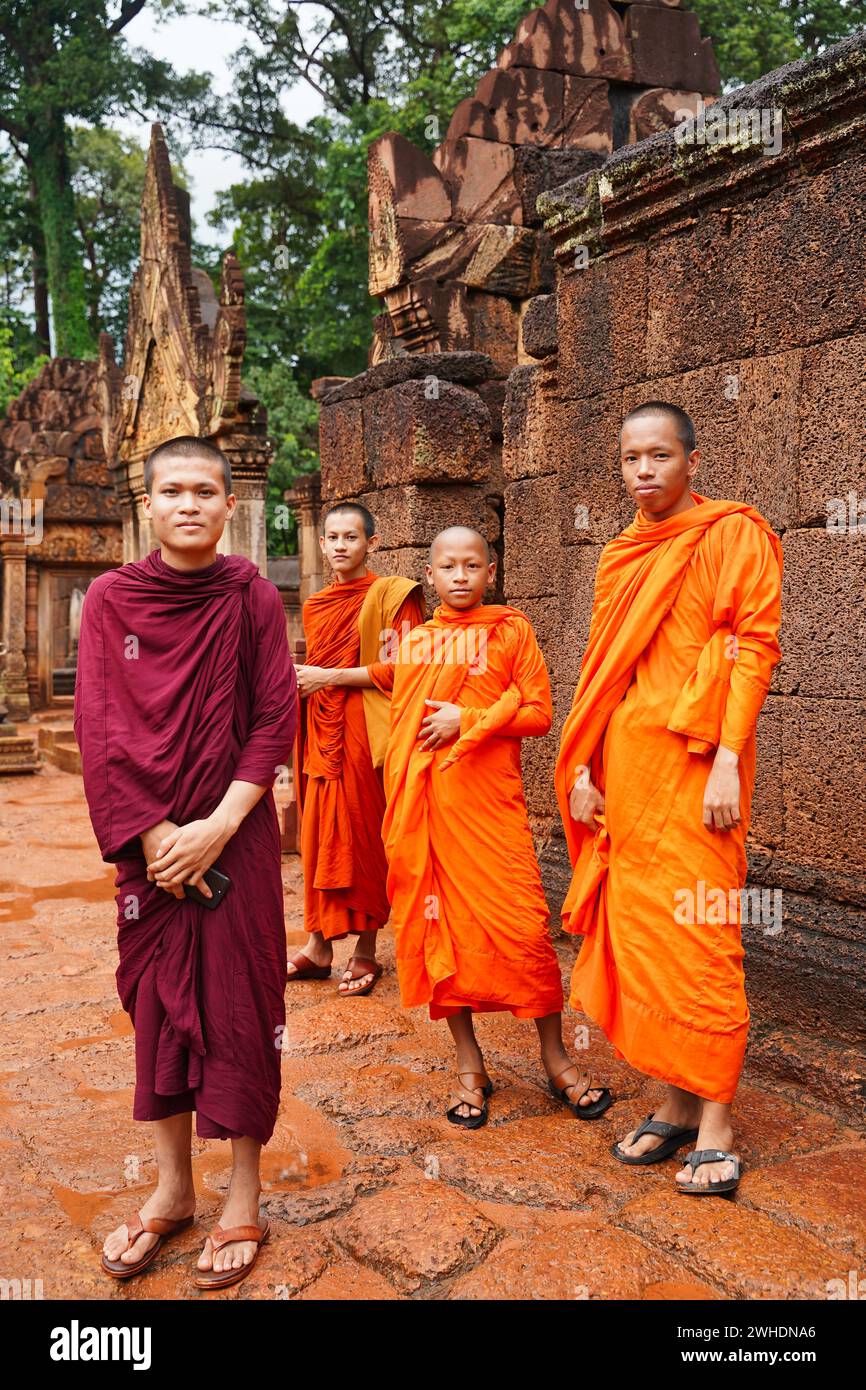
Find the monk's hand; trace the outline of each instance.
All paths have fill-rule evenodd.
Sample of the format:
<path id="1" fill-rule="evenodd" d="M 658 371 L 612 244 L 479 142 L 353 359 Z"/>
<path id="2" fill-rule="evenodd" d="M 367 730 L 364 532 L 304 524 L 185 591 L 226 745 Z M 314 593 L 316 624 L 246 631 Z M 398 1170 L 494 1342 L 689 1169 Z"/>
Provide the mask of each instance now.
<path id="1" fill-rule="evenodd" d="M 441 747 L 450 742 L 459 735 L 461 722 L 461 712 L 460 707 L 452 703 L 426 699 L 423 703 L 431 709 L 422 721 L 417 738 L 425 740 L 421 745 L 422 751 Z"/>
<path id="2" fill-rule="evenodd" d="M 304 698 L 324 688 L 331 683 L 331 669 L 308 665 L 297 665 L 296 671 L 299 694 Z"/>
<path id="3" fill-rule="evenodd" d="M 167 820 L 163 820 L 140 835 L 142 848 L 148 867 L 147 876 L 150 881 L 154 881 L 154 876 L 150 869 L 150 862 L 156 858 L 162 841 L 172 832 L 179 829 L 176 823 Z M 179 898 L 184 896 L 182 888 L 166 890 Z"/>
<path id="4" fill-rule="evenodd" d="M 739 758 L 735 752 L 719 745 L 707 783 L 703 803 L 703 825 L 712 832 L 716 830 L 730 830 L 740 823 L 740 799 Z"/>
<path id="5" fill-rule="evenodd" d="M 596 813 L 604 813 L 605 807 L 604 797 L 591 781 L 588 767 L 582 765 L 576 769 L 576 779 L 569 798 L 569 807 L 571 818 L 592 828 L 594 824 L 593 818 Z"/>
<path id="6" fill-rule="evenodd" d="M 183 884 L 187 883 L 200 889 L 205 897 L 213 896 L 203 876 L 219 856 L 235 829 L 224 814 L 216 812 L 211 816 L 177 827 L 162 838 L 155 856 L 148 864 L 148 877 L 177 896 L 183 896 Z"/>

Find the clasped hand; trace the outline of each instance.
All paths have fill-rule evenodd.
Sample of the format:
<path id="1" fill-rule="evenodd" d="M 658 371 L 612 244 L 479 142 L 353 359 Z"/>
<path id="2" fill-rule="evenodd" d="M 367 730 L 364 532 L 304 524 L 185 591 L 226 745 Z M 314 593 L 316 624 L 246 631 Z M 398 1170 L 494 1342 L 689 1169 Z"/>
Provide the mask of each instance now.
<path id="1" fill-rule="evenodd" d="M 329 672 L 327 668 L 302 664 L 295 667 L 299 694 L 303 697 L 307 697 L 326 687 L 328 683 Z"/>
<path id="2" fill-rule="evenodd" d="M 223 817 L 216 813 L 181 826 L 165 821 L 140 836 L 147 864 L 147 878 L 178 898 L 184 897 L 183 884 L 188 883 L 200 889 L 206 898 L 213 895 L 202 877 L 219 856 L 232 834 L 231 828 Z"/>
<path id="3" fill-rule="evenodd" d="M 593 818 L 596 813 L 604 813 L 605 807 L 604 797 L 591 781 L 588 767 L 581 766 L 576 769 L 576 779 L 569 798 L 570 815 L 572 819 L 593 828 Z"/>
<path id="4" fill-rule="evenodd" d="M 428 713 L 422 721 L 417 738 L 427 740 L 421 744 L 422 751 L 441 747 L 450 742 L 460 733 L 461 713 L 460 707 L 452 703 L 425 699 L 425 705 L 431 707 L 432 712 Z"/>

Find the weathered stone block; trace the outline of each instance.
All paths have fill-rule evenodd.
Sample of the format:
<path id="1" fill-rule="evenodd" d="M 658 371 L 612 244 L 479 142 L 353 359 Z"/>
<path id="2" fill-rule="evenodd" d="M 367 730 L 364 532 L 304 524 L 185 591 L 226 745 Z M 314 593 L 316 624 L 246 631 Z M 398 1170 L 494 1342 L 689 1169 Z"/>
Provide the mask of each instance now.
<path id="1" fill-rule="evenodd" d="M 353 400 L 322 404 L 319 421 L 319 441 L 323 499 L 328 500 L 349 496 L 364 490 L 368 483 L 361 402 Z"/>
<path id="2" fill-rule="evenodd" d="M 549 0 L 543 8 L 532 11 L 522 20 L 511 43 L 502 50 L 497 61 L 500 68 L 517 67 L 543 69 L 574 74 L 603 76 L 626 82 L 632 80 L 631 52 L 620 17 L 606 0 L 595 0 L 591 9 L 579 10 L 567 0 Z"/>
<path id="3" fill-rule="evenodd" d="M 785 811 L 784 857 L 792 860 L 845 874 L 849 869 L 866 864 L 866 789 L 862 771 L 866 761 L 866 701 L 853 699 L 809 698 L 790 696 L 782 702 L 782 770 Z"/>
<path id="4" fill-rule="evenodd" d="M 648 361 L 653 361 L 654 353 L 647 357 L 648 326 L 646 316 L 648 286 L 646 249 L 638 248 L 624 255 L 590 264 L 563 275 L 559 285 L 559 374 L 561 393 L 565 398 L 582 398 L 645 378 Z M 650 317 L 649 332 L 651 336 L 654 321 Z"/>
<path id="5" fill-rule="evenodd" d="M 508 483 L 505 490 L 505 563 L 509 595 L 514 598 L 554 594 L 558 592 L 560 560 L 558 531 L 556 521 L 559 480 L 555 474 L 547 477 L 536 477 Z"/>
<path id="6" fill-rule="evenodd" d="M 685 91 L 673 91 L 663 88 L 652 88 L 634 95 L 629 108 L 628 143 L 634 144 L 660 131 L 675 127 L 687 114 L 696 115 L 702 98 L 700 93 Z"/>
<path id="7" fill-rule="evenodd" d="M 447 141 L 434 152 L 432 159 L 451 189 L 453 202 L 453 217 L 459 221 L 475 221 L 485 223 L 508 223 L 519 225 L 524 221 L 522 203 L 514 179 L 515 152 L 512 146 L 467 136 L 453 141 Z"/>
<path id="8" fill-rule="evenodd" d="M 363 408 L 364 430 L 369 477 L 375 487 L 388 487 L 406 483 L 480 481 L 489 476 L 492 448 L 489 411 L 475 392 L 432 376 L 426 380 L 405 382 L 366 398 Z"/>
<path id="9" fill-rule="evenodd" d="M 862 600 L 866 589 L 866 536 L 815 529 L 789 531 L 784 538 L 785 573 L 784 578 L 782 643 L 785 661 L 778 680 L 781 691 L 805 697 L 843 699 L 866 698 L 866 609 Z"/>
<path id="10" fill-rule="evenodd" d="M 711 93 L 717 93 L 721 86 L 719 71 L 710 39 L 702 39 L 698 17 L 694 12 L 647 5 L 637 5 L 626 11 L 625 32 L 631 43 L 633 62 L 633 81 L 639 84 Z"/>
<path id="11" fill-rule="evenodd" d="M 523 349 L 531 357 L 538 359 L 553 355 L 558 350 L 557 325 L 557 300 L 554 294 L 537 296 L 530 300 L 523 311 L 521 324 Z"/>
<path id="12" fill-rule="evenodd" d="M 848 503 L 850 492 L 855 493 L 861 511 L 866 511 L 866 465 L 862 443 L 863 422 L 866 418 L 866 335 L 819 344 L 803 353 L 800 402 L 797 523 L 802 526 L 825 523 L 833 509 L 831 499 Z"/>
<path id="13" fill-rule="evenodd" d="M 749 250 L 745 266 L 749 292 L 754 308 L 754 348 L 759 353 L 812 344 L 864 331 L 866 312 L 862 287 L 866 277 L 866 244 L 862 235 L 862 209 L 866 196 L 866 160 L 859 157 L 845 160 L 800 181 L 790 181 L 769 196 L 754 202 L 749 227 Z"/>
<path id="14" fill-rule="evenodd" d="M 389 549 L 428 547 L 439 532 L 449 526 L 464 525 L 479 531 L 493 545 L 500 537 L 500 517 L 494 499 L 489 499 L 481 485 L 438 485 L 393 487 L 374 492 L 366 492 L 359 499 L 376 517 L 382 544 Z"/>
<path id="15" fill-rule="evenodd" d="M 525 145 L 514 150 L 514 173 L 515 185 L 521 200 L 523 224 L 535 227 L 541 226 L 542 219 L 536 208 L 537 199 L 541 193 L 594 170 L 604 163 L 606 154 L 604 149 L 586 149 L 570 145 L 554 148 Z"/>
<path id="16" fill-rule="evenodd" d="M 657 376 L 690 370 L 710 362 L 750 355 L 754 348 L 754 319 L 759 295 L 749 265 L 750 240 L 745 210 L 734 213 L 707 213 L 690 232 L 655 239 L 647 254 L 646 364 Z M 773 343 L 774 349 L 785 344 Z"/>

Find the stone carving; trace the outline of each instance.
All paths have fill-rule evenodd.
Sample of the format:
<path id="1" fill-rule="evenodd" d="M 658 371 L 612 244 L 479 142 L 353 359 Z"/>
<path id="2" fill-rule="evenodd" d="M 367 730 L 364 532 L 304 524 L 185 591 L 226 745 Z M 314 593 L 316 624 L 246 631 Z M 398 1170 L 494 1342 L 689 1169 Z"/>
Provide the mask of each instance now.
<path id="1" fill-rule="evenodd" d="M 104 449 L 124 513 L 124 559 L 136 559 L 151 546 L 149 530 L 141 514 L 144 461 L 151 450 L 172 435 L 185 434 L 210 439 L 228 456 L 241 501 L 220 548 L 249 555 L 266 572 L 264 509 L 267 472 L 272 455 L 264 408 L 240 383 L 246 337 L 243 272 L 232 251 L 223 257 L 220 290 L 217 297 L 207 275 L 191 265 L 189 195 L 172 182 L 168 149 L 160 126 L 153 126 L 142 200 L 141 264 L 132 281 L 127 335 L 122 366 L 116 362 L 114 346 L 108 335 L 101 335 L 98 378 Z"/>

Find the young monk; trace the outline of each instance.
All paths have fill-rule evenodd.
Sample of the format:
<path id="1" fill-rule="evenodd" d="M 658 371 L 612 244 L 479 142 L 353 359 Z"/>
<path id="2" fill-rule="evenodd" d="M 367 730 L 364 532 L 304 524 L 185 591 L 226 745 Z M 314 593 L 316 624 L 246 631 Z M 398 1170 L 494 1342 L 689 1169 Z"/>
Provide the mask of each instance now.
<path id="1" fill-rule="evenodd" d="M 282 899 L 280 841 L 271 783 L 289 758 L 296 720 L 296 685 L 279 593 L 243 556 L 217 554 L 217 544 L 236 506 L 228 462 L 218 448 L 196 437 L 180 437 L 158 447 L 146 461 L 144 509 L 159 545 L 146 558 L 106 573 L 90 585 L 83 610 L 75 698 L 75 731 L 81 751 L 85 793 L 103 860 L 117 864 L 119 998 L 134 1023 L 136 1072 L 133 1118 L 153 1123 L 158 1185 L 139 1210 L 105 1240 L 102 1266 L 113 1277 L 126 1278 L 149 1266 L 165 1239 L 192 1224 L 196 1204 L 191 1163 L 191 1116 L 202 1139 L 231 1139 L 233 1165 L 227 1201 L 198 1263 L 200 1288 L 225 1287 L 248 1275 L 269 1228 L 259 1220 L 259 1157 L 275 1126 L 280 1090 L 279 1030 L 285 1021 L 286 946 Z M 214 900 L 204 874 L 212 867 L 230 879 L 229 886 L 213 910 L 186 895 L 186 886 Z"/>
<path id="2" fill-rule="evenodd" d="M 425 572 L 441 601 L 431 620 L 402 641 L 395 665 L 371 667 L 370 675 L 382 689 L 392 689 L 392 721 L 384 771 L 387 806 L 383 825 L 401 997 L 405 1008 L 427 1003 L 431 1019 L 446 1018 L 455 1044 L 458 1086 L 445 1111 L 451 1122 L 473 1130 L 486 1123 L 492 1087 L 473 1028 L 472 1013 L 504 1010 L 535 1021 L 551 1092 L 582 1119 L 596 1119 L 611 1105 L 611 1095 L 579 1073 L 564 1049 L 561 1034 L 562 989 L 559 967 L 549 934 L 549 918 L 523 796 L 520 755 L 521 737 L 547 734 L 552 718 L 550 687 L 544 660 L 527 617 L 512 607 L 482 603 L 486 589 L 494 584 L 496 567 L 484 538 L 474 530 L 454 526 L 436 536 Z"/>
<path id="3" fill-rule="evenodd" d="M 666 1097 L 653 1115 L 614 1146 L 614 1155 L 626 1164 L 649 1165 L 696 1141 L 675 1178 L 680 1191 L 700 1195 L 732 1191 L 739 1181 L 740 1161 L 732 1149 L 731 1107 L 743 1063 L 749 1016 L 745 994 L 738 892 L 747 874 L 745 847 L 755 770 L 755 725 L 780 653 L 778 642 L 782 556 L 780 543 L 766 521 L 746 503 L 707 499 L 690 489 L 700 463 L 692 421 L 680 408 L 664 402 L 648 402 L 626 415 L 620 438 L 622 477 L 637 510 L 634 521 L 604 549 L 599 562 L 589 637 L 574 702 L 563 730 L 555 783 L 575 873 L 562 912 L 566 928 L 585 937 L 572 977 L 571 1005 L 594 1018 L 629 1064 L 667 1083 Z"/>
<path id="4" fill-rule="evenodd" d="M 289 961 L 289 979 L 329 978 L 335 941 L 352 935 L 357 940 L 338 989 L 344 997 L 370 993 L 383 970 L 376 958 L 377 938 L 390 913 L 385 887 L 386 865 L 380 827 L 385 807 L 382 773 L 388 730 L 389 702 L 367 677 L 366 666 L 388 658 L 400 635 L 424 620 L 422 585 L 408 578 L 377 576 L 366 564 L 380 541 L 370 510 L 357 503 L 341 503 L 324 514 L 319 544 L 334 576 L 333 582 L 307 600 L 302 611 L 308 662 L 298 668 L 299 691 L 303 697 L 296 758 L 296 783 L 300 808 L 306 943 Z"/>

